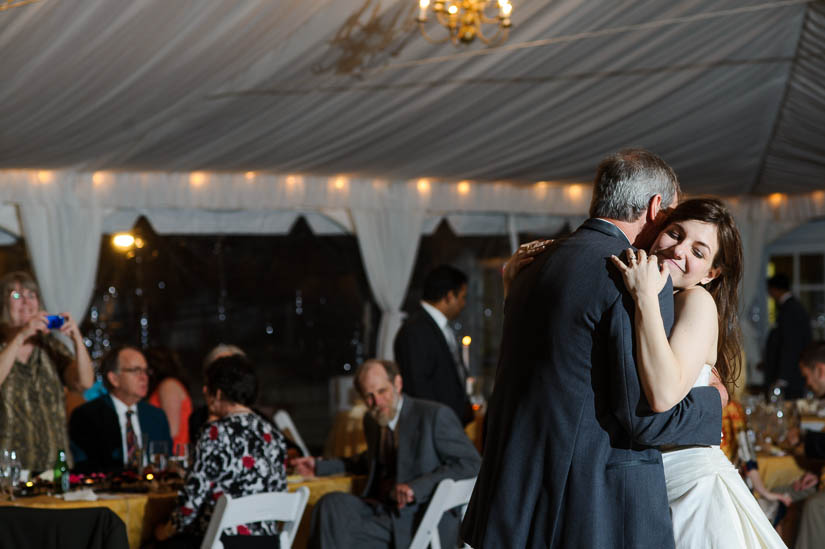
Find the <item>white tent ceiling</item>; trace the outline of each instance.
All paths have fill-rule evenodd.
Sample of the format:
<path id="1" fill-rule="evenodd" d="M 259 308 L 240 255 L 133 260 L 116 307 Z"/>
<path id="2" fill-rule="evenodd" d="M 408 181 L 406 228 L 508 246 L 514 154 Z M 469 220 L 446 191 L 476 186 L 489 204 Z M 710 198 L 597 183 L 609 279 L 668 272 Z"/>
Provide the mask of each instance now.
<path id="1" fill-rule="evenodd" d="M 686 192 L 729 196 L 744 239 L 746 258 L 743 307 L 760 298 L 765 244 L 825 210 L 825 2 L 793 0 L 514 0 L 513 28 L 507 44 L 491 49 L 428 44 L 415 29 L 416 0 L 40 0 L 0 13 L 0 199 L 16 207 L 0 211 L 0 226 L 24 235 L 48 306 L 83 314 L 92 291 L 100 234 L 143 213 L 168 232 L 280 232 L 301 212 L 320 230 L 350 230 L 357 235 L 373 293 L 383 313 L 378 354 L 388 355 L 416 251 L 417 235 L 446 214 L 454 226 L 516 231 L 532 222 L 524 214 L 550 216 L 540 223 L 549 227 L 587 214 L 588 187 L 562 183 L 590 181 L 599 157 L 626 146 L 642 146 L 657 152 L 676 168 Z M 743 323 L 749 362 L 758 360 L 760 328 Z M 764 197 L 777 192 L 797 195 Z"/>
<path id="2" fill-rule="evenodd" d="M 825 189 L 825 5 L 821 2 L 750 0 L 590 0 L 514 0 L 513 30 L 504 47 L 491 50 L 428 44 L 415 29 L 416 0 L 144 0 L 126 3 L 115 0 L 43 0 L 0 13 L 0 167 L 124 171 L 264 171 L 279 174 L 325 175 L 342 174 L 400 180 L 428 177 L 436 179 L 515 182 L 590 180 L 598 157 L 624 146 L 640 145 L 658 152 L 676 168 L 688 192 L 728 195 Z"/>

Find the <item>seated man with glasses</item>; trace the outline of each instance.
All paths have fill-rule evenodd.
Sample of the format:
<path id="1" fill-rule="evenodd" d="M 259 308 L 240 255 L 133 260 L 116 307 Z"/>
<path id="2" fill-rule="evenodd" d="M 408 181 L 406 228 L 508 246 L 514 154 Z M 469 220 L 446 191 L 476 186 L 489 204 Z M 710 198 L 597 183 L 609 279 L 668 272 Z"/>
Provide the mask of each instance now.
<path id="1" fill-rule="evenodd" d="M 147 394 L 150 372 L 145 357 L 137 348 L 127 346 L 114 349 L 105 357 L 101 366 L 101 373 L 108 393 L 78 407 L 71 416 L 69 430 L 76 472 L 96 472 L 126 469 L 137 469 L 144 444 L 153 441 L 165 441 L 171 450 L 171 438 L 168 422 L 163 411 L 143 401 Z"/>

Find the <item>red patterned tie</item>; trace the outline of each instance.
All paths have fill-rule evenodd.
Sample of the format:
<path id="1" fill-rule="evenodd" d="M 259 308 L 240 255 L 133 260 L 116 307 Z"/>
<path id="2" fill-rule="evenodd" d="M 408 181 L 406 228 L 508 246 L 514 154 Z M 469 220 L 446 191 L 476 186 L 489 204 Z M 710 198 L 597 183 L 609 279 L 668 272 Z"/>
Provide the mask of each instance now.
<path id="1" fill-rule="evenodd" d="M 127 458 L 126 463 L 128 468 L 133 469 L 137 469 L 137 440 L 132 421 L 132 417 L 135 413 L 131 410 L 127 410 L 126 415 L 127 420 L 126 425 L 126 436 Z"/>

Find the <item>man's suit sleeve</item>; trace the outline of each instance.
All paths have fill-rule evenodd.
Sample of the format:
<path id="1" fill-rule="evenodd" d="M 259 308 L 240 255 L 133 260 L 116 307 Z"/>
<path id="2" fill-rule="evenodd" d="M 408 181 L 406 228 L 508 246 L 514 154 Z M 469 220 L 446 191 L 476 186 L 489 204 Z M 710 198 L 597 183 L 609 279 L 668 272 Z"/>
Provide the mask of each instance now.
<path id="1" fill-rule="evenodd" d="M 413 326 L 407 323 L 399 332 L 394 341 L 394 351 L 395 359 L 399 366 L 404 385 L 404 392 L 415 397 L 430 400 L 437 400 L 433 389 L 432 380 L 435 375 L 434 370 L 436 365 L 430 354 L 429 350 L 432 343 L 421 337 L 420 326 Z"/>
<path id="2" fill-rule="evenodd" d="M 335 474 L 348 473 L 358 475 L 366 475 L 369 471 L 369 467 L 367 450 L 357 455 L 347 458 L 317 459 L 315 474 L 318 476 L 327 476 Z"/>
<path id="3" fill-rule="evenodd" d="M 633 353 L 635 336 L 630 312 L 635 306 L 631 297 L 624 294 L 614 303 L 609 312 L 609 330 L 612 390 L 612 404 L 613 413 L 621 424 L 637 443 L 649 446 L 674 445 L 720 445 L 722 408 L 718 391 L 711 387 L 695 388 L 679 403 L 667 412 L 657 414 L 651 411 L 640 385 Z"/>
<path id="4" fill-rule="evenodd" d="M 806 457 L 814 459 L 825 459 L 825 433 L 821 432 L 807 431 L 805 432 L 804 441 L 805 453 Z"/>
<path id="5" fill-rule="evenodd" d="M 70 417 L 69 426 L 69 437 L 74 460 L 75 470 L 82 471 L 90 470 L 96 466 L 92 461 L 99 453 L 99 441 L 100 433 L 95 420 L 96 414 L 89 413 L 90 409 L 89 405 L 82 405 L 73 411 Z"/>
<path id="6" fill-rule="evenodd" d="M 414 479 L 408 483 L 414 492 L 416 501 L 420 503 L 429 500 L 439 482 L 445 478 L 464 479 L 476 476 L 480 470 L 481 459 L 476 449 L 463 430 L 455 414 L 449 409 L 445 407 L 439 407 L 435 414 L 434 437 L 435 449 L 441 459 L 441 465 L 434 470 Z"/>

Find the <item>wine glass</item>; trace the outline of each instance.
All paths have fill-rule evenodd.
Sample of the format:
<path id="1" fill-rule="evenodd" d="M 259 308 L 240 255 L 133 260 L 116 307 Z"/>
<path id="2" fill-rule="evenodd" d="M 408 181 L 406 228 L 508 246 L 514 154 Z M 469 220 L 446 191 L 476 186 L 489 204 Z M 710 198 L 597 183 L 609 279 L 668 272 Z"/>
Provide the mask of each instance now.
<path id="1" fill-rule="evenodd" d="M 0 452 L 0 492 L 5 496 L 9 495 L 10 491 L 10 483 L 11 461 L 10 451 L 4 447 Z"/>
<path id="2" fill-rule="evenodd" d="M 9 482 L 9 495 L 11 500 L 14 500 L 14 491 L 20 479 L 21 465 L 15 450 L 10 450 L 9 454 L 8 465 L 9 474 L 8 472 Z"/>
<path id="3" fill-rule="evenodd" d="M 149 457 L 151 461 L 152 468 L 155 473 L 166 471 L 169 451 L 168 445 L 166 441 L 149 441 Z"/>
<path id="4" fill-rule="evenodd" d="M 172 454 L 169 459 L 171 463 L 172 469 L 176 470 L 179 474 L 183 475 L 188 466 L 189 452 L 189 445 L 185 443 L 175 443 L 174 445 Z"/>

